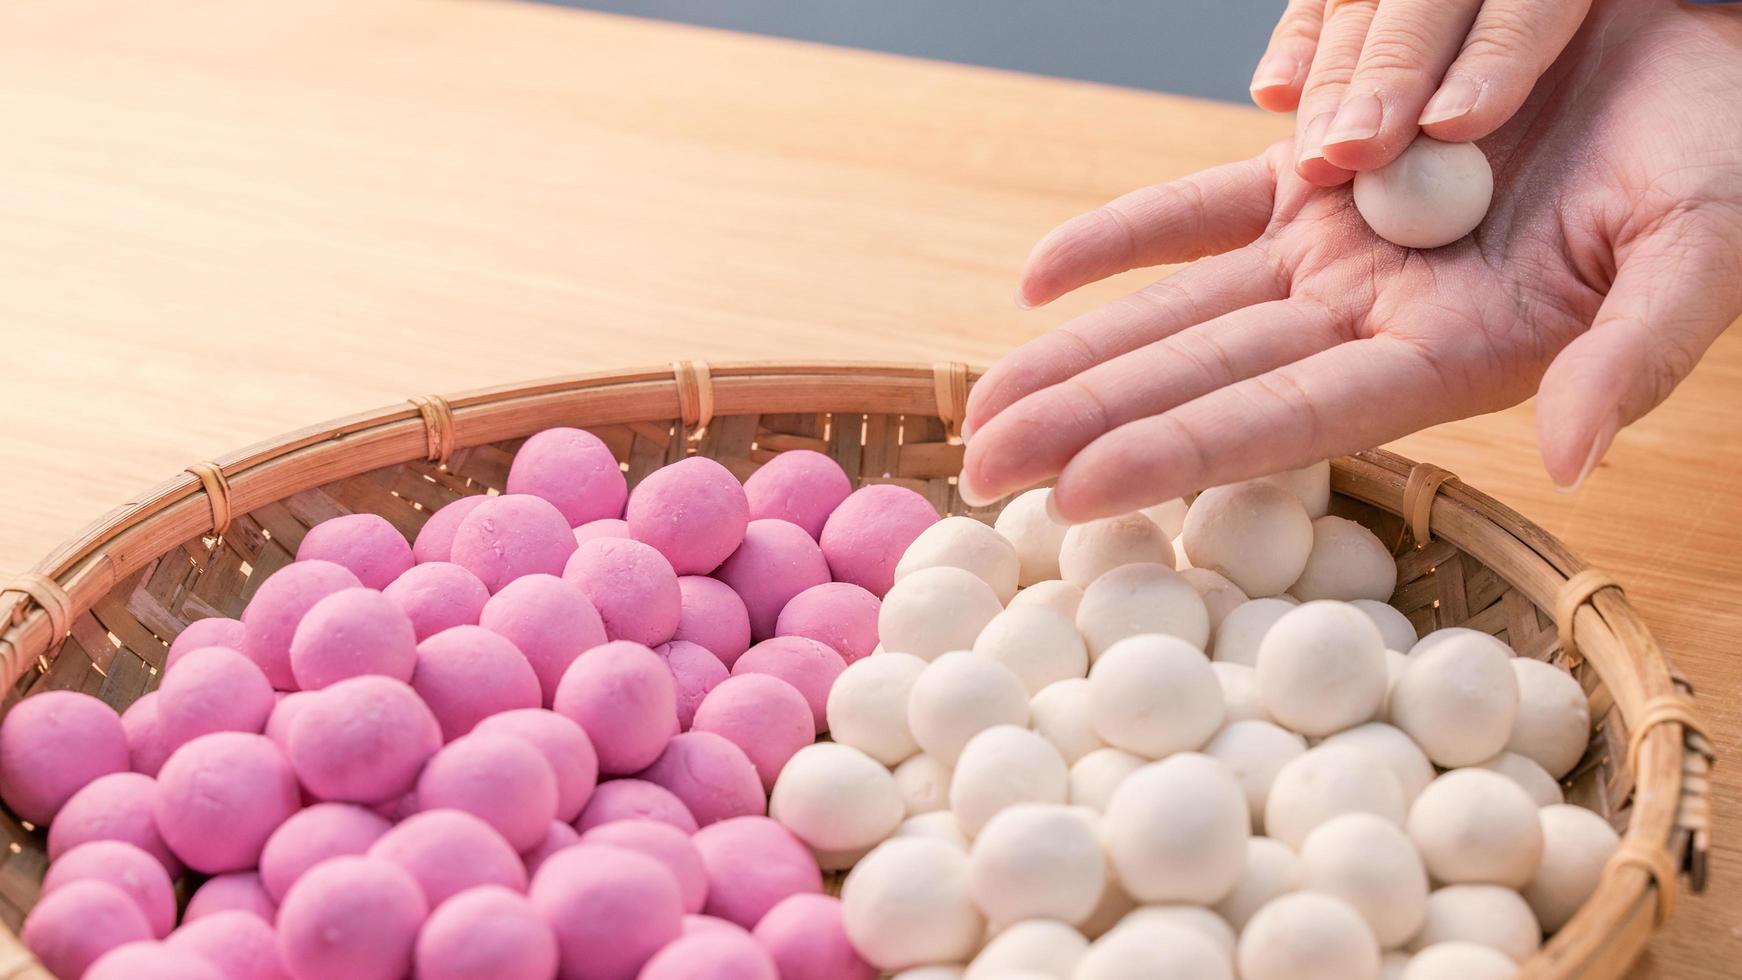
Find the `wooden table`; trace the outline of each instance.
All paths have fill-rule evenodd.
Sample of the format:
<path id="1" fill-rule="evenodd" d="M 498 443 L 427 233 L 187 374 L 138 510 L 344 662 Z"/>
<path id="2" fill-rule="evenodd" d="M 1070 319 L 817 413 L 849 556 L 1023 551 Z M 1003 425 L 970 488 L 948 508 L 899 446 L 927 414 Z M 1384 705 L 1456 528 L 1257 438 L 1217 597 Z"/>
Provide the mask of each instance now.
<path id="1" fill-rule="evenodd" d="M 1132 187 L 1256 152 L 1288 126 L 1253 109 L 512 3 L 223 0 L 122 4 L 76 1 L 0 8 L 0 459 L 0 571 L 18 571 L 109 507 L 193 462 L 310 422 L 425 392 L 446 392 L 538 376 L 690 358 L 994 359 L 1005 349 L 1152 277 L 1128 275 L 1031 314 L 1013 307 L 1013 279 L 1030 243 L 1056 221 Z M 1587 487 L 1570 496 L 1554 493 L 1535 456 L 1529 406 L 1403 439 L 1399 451 L 1438 462 L 1520 510 L 1622 580 L 1663 643 L 1698 686 L 1719 748 L 1715 874 L 1706 898 L 1684 902 L 1639 971 L 1645 977 L 1733 977 L 1742 959 L 1742 659 L 1742 445 L 1742 337 L 1732 331 L 1667 405 L 1625 433 Z"/>

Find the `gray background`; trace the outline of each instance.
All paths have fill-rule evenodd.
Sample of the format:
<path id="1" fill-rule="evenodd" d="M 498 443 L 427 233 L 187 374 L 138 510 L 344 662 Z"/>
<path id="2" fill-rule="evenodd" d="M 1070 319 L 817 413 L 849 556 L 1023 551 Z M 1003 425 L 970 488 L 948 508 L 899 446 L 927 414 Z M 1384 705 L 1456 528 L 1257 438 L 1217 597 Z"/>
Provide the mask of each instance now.
<path id="1" fill-rule="evenodd" d="M 552 0 L 560 4 L 945 60 L 1244 102 L 1251 73 L 1283 5 L 1282 0 Z"/>

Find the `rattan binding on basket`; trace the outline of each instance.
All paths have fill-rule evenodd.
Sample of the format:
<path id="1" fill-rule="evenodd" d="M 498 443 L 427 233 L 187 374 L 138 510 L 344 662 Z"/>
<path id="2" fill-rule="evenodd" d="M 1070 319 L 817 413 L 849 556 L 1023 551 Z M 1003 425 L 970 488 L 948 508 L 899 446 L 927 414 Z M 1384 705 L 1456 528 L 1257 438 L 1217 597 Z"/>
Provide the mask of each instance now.
<path id="1" fill-rule="evenodd" d="M 435 395 L 423 395 L 408 399 L 418 410 L 426 431 L 427 441 L 426 460 L 442 466 L 447 463 L 454 449 L 454 423 L 452 409 L 446 399 Z"/>

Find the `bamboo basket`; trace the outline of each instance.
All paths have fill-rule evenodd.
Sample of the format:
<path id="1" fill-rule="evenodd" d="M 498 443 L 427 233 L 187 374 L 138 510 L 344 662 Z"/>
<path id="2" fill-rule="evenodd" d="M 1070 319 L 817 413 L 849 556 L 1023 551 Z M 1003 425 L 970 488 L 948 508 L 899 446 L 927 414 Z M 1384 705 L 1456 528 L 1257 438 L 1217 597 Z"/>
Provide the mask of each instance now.
<path id="1" fill-rule="evenodd" d="M 805 447 L 831 454 L 858 483 L 893 482 L 918 490 L 941 512 L 991 520 L 998 508 L 970 509 L 955 492 L 963 448 L 955 434 L 975 372 L 962 365 L 756 363 L 723 367 L 679 361 L 667 369 L 570 377 L 443 398 L 430 397 L 309 428 L 190 469 L 102 518 L 14 583 L 0 601 L 0 661 L 9 687 L 0 711 L 43 689 L 80 689 L 122 709 L 156 685 L 169 641 L 193 619 L 238 615 L 261 581 L 291 560 L 307 528 L 329 517 L 361 510 L 381 514 L 410 537 L 435 509 L 462 496 L 501 490 L 514 452 L 527 435 L 558 424 L 588 428 L 612 446 L 633 484 L 656 468 L 695 452 L 716 458 L 742 478 L 778 452 Z M 1376 450 L 1333 461 L 1333 512 L 1359 520 L 1399 547 L 1399 586 L 1391 601 L 1422 631 L 1459 624 L 1499 636 L 1525 655 L 1566 665 L 1592 697 L 1592 748 L 1564 784 L 1568 798 L 1609 818 L 1625 838 L 1596 895 L 1526 966 L 1530 978 L 1620 977 L 1672 908 L 1681 872 L 1700 890 L 1707 860 L 1709 743 L 1698 731 L 1688 691 L 1615 583 L 1581 563 L 1545 531 L 1439 469 Z M 1 812 L 8 845 L 0 869 L 0 980 L 48 977 L 14 935 L 38 894 L 47 863 L 45 833 Z"/>

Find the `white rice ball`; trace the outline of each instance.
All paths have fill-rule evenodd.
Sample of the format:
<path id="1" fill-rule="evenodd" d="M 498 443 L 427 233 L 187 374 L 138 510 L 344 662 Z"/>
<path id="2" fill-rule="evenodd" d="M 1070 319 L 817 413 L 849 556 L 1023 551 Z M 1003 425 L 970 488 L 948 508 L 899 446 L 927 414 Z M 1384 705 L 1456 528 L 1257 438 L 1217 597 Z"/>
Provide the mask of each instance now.
<path id="1" fill-rule="evenodd" d="M 910 757 L 895 767 L 892 773 L 904 803 L 904 812 L 908 817 L 940 810 L 946 810 L 948 806 L 948 790 L 952 774 L 951 769 L 932 755 L 921 753 Z"/>
<path id="2" fill-rule="evenodd" d="M 1156 524 L 1168 538 L 1172 539 L 1181 533 L 1189 504 L 1185 498 L 1176 498 L 1140 509 L 1140 512 Z"/>
<path id="3" fill-rule="evenodd" d="M 1203 749 L 1204 753 L 1224 763 L 1240 782 L 1255 829 L 1261 833 L 1266 805 L 1272 784 L 1282 767 L 1308 750 L 1307 741 L 1301 736 L 1262 719 L 1234 722 L 1221 729 Z"/>
<path id="4" fill-rule="evenodd" d="M 909 727 L 920 748 L 946 766 L 953 767 L 964 745 L 978 732 L 996 725 L 1026 725 L 1028 721 L 1028 694 L 1020 679 L 1007 668 L 985 656 L 964 650 L 939 655 L 914 683 L 909 693 Z"/>
<path id="5" fill-rule="evenodd" d="M 1462 942 L 1444 942 L 1426 948 L 1412 957 L 1402 973 L 1402 980 L 1511 980 L 1518 975 L 1518 965 L 1496 950 L 1478 944 Z"/>
<path id="6" fill-rule="evenodd" d="M 965 973 L 965 968 L 957 965 L 928 965 L 900 971 L 891 975 L 891 980 L 963 980 Z"/>
<path id="7" fill-rule="evenodd" d="M 1135 771 L 1119 786 L 1108 805 L 1104 826 L 1107 848 L 1122 887 L 1133 897 L 1147 903 L 1179 902 L 1208 905 L 1226 896 L 1241 877 L 1250 825 L 1244 794 L 1234 775 L 1220 762 L 1202 754 L 1183 752 Z"/>
<path id="8" fill-rule="evenodd" d="M 1388 650 L 1406 652 L 1414 646 L 1418 639 L 1415 629 L 1408 617 L 1385 601 L 1357 598 L 1349 602 L 1369 617 L 1380 631 Z"/>
<path id="9" fill-rule="evenodd" d="M 1411 657 L 1424 652 L 1450 640 L 1461 638 L 1480 639 L 1490 644 L 1505 656 L 1512 657 L 1517 654 L 1506 643 L 1487 633 L 1465 627 L 1444 627 L 1429 632 L 1421 637 L 1414 646 L 1406 651 Z"/>
<path id="10" fill-rule="evenodd" d="M 943 841 L 966 852 L 970 845 L 969 839 L 962 832 L 954 814 L 945 808 L 910 816 L 897 827 L 891 838 L 910 837 L 923 837 Z"/>
<path id="11" fill-rule="evenodd" d="M 921 965 L 966 961 L 980 946 L 986 927 L 985 919 L 973 903 L 968 892 L 968 856 L 960 850 L 941 841 L 918 837 L 903 837 L 883 842 L 849 872 L 841 892 L 843 922 L 849 939 L 862 956 L 881 969 L 893 971 Z"/>
<path id="12" fill-rule="evenodd" d="M 1168 635 L 1138 635 L 1118 642 L 1101 655 L 1089 672 L 1091 714 L 1096 732 L 1108 744 L 1152 759 L 1201 747 L 1220 727 L 1225 716 L 1219 683 L 1205 656 L 1182 640 Z"/>
<path id="13" fill-rule="evenodd" d="M 878 618 L 879 636 L 883 650 L 908 653 L 929 661 L 948 651 L 969 649 L 983 628 L 1002 610 L 1002 604 L 992 587 L 968 571 L 950 565 L 917 570 L 896 582 L 882 600 Z"/>
<path id="14" fill-rule="evenodd" d="M 1068 796 L 1068 767 L 1054 746 L 1034 731 L 1015 725 L 996 725 L 975 735 L 962 750 L 950 783 L 950 804 L 964 833 L 973 839 L 997 812 L 1019 803 L 1065 803 Z"/>
<path id="15" fill-rule="evenodd" d="M 1190 507 L 1183 529 L 1183 542 L 1192 566 L 1218 571 L 1251 597 L 1272 596 L 1285 591 L 1299 578 L 1313 546 L 1313 524 L 1296 496 L 1270 483 L 1248 482 L 1210 488 L 1199 495 Z"/>
<path id="16" fill-rule="evenodd" d="M 903 800 L 894 778 L 886 767 L 860 750 L 836 742 L 819 742 L 802 748 L 787 761 L 776 780 L 769 799 L 769 815 L 814 849 L 832 852 L 854 851 L 874 846 L 889 836 L 904 817 Z"/>
<path id="17" fill-rule="evenodd" d="M 1212 941 L 1230 963 L 1233 959 L 1237 938 L 1235 931 L 1222 917 L 1205 906 L 1182 904 L 1158 904 L 1141 906 L 1128 913 L 1115 928 L 1124 929 L 1154 930 L 1175 927 L 1182 927 L 1197 933 Z"/>
<path id="18" fill-rule="evenodd" d="M 1279 597 L 1263 597 L 1249 600 L 1229 612 L 1217 629 L 1213 649 L 1213 658 L 1218 661 L 1256 666 L 1259 647 L 1264 637 L 1280 618 L 1298 605 Z"/>
<path id="19" fill-rule="evenodd" d="M 1522 895 L 1535 913 L 1543 929 L 1553 933 L 1564 926 L 1597 888 L 1608 860 L 1619 847 L 1619 837 L 1611 825 L 1596 813 L 1578 806 L 1553 805 L 1542 807 L 1538 813 L 1544 844 L 1541 862 L 1534 878 L 1522 889 Z"/>
<path id="20" fill-rule="evenodd" d="M 1007 503 L 995 520 L 994 529 L 1014 547 L 1019 563 L 1019 585 L 1026 588 L 1040 582 L 1060 577 L 1058 558 L 1069 525 L 1054 521 L 1048 511 L 1050 488 L 1039 488 L 1024 492 Z"/>
<path id="21" fill-rule="evenodd" d="M 1098 905 L 1107 879 L 1106 859 L 1096 826 L 1077 808 L 1063 805 L 1016 804 L 997 812 L 975 837 L 969 853 L 969 892 L 992 923 L 1011 923 L 1029 919 L 1050 919 L 1072 925 L 1085 921 Z"/>
<path id="22" fill-rule="evenodd" d="M 1072 764 L 1069 773 L 1069 803 L 1085 807 L 1104 813 L 1116 789 L 1130 774 L 1148 764 L 1149 760 L 1120 749 L 1108 747 L 1090 752 Z"/>
<path id="23" fill-rule="evenodd" d="M 1031 726 L 1056 747 L 1067 764 L 1072 765 L 1091 752 L 1107 746 L 1095 730 L 1092 715 L 1092 697 L 1089 680 L 1080 677 L 1057 681 L 1046 686 L 1030 699 Z"/>
<path id="24" fill-rule="evenodd" d="M 1386 649 L 1385 654 L 1387 669 L 1387 694 L 1375 716 L 1374 721 L 1390 723 L 1390 701 L 1397 684 L 1409 662 L 1408 656 L 1393 649 Z"/>
<path id="25" fill-rule="evenodd" d="M 1300 501 L 1311 519 L 1316 519 L 1325 516 L 1328 511 L 1330 499 L 1330 464 L 1327 459 L 1294 469 L 1259 478 L 1263 482 L 1271 483 L 1289 491 Z"/>
<path id="26" fill-rule="evenodd" d="M 1168 536 L 1152 521 L 1141 513 L 1133 513 L 1072 526 L 1066 533 L 1059 556 L 1061 578 L 1086 590 L 1093 581 L 1112 569 L 1129 564 L 1147 563 L 1160 564 L 1172 569 L 1174 564 L 1173 551 Z"/>
<path id="27" fill-rule="evenodd" d="M 1298 856 L 1287 845 L 1268 837 L 1255 836 L 1248 840 L 1246 858 L 1242 873 L 1235 886 L 1227 895 L 1213 906 L 1214 911 L 1225 919 L 1235 930 L 1244 930 L 1249 920 L 1263 906 L 1279 896 L 1298 890 L 1301 880 Z"/>
<path id="28" fill-rule="evenodd" d="M 1383 948 L 1400 946 L 1418 931 L 1424 920 L 1429 891 L 1428 875 L 1408 835 L 1393 823 L 1368 813 L 1350 813 L 1333 818 L 1314 829 L 1303 842 L 1299 856 L 1303 889 L 1341 897 L 1362 914 Z"/>
<path id="29" fill-rule="evenodd" d="M 1380 946 L 1368 925 L 1355 908 L 1333 896 L 1303 891 L 1280 896 L 1259 910 L 1247 924 L 1240 938 L 1237 953 L 1238 972 L 1242 980 L 1376 980 L 1380 962 Z"/>
<path id="30" fill-rule="evenodd" d="M 1233 972 L 1227 958 L 1213 941 L 1190 929 L 1179 925 L 1158 924 L 1151 928 L 1114 928 L 1092 944 L 1080 961 L 1072 980 L 1233 980 Z"/>
<path id="31" fill-rule="evenodd" d="M 1333 516 L 1324 516 L 1312 521 L 1313 543 L 1304 567 L 1288 591 L 1303 601 L 1330 599 L 1346 601 L 1358 599 L 1388 600 L 1396 589 L 1397 566 L 1389 551 L 1369 529 L 1355 521 Z"/>
<path id="32" fill-rule="evenodd" d="M 1436 770 L 1417 744 L 1404 732 L 1388 724 L 1377 722 L 1370 722 L 1329 736 L 1321 744 L 1330 745 L 1347 745 L 1368 751 L 1387 765 L 1396 777 L 1403 791 L 1406 808 L 1411 805 L 1420 793 L 1436 776 Z"/>
<path id="33" fill-rule="evenodd" d="M 1403 980 L 1404 972 L 1407 968 L 1411 959 L 1410 954 L 1400 951 L 1392 950 L 1384 952 L 1381 961 L 1379 980 Z"/>
<path id="34" fill-rule="evenodd" d="M 909 545 L 898 562 L 894 574 L 896 583 L 920 570 L 941 567 L 955 567 L 968 571 L 988 584 L 996 594 L 1001 606 L 1016 594 L 1021 564 L 1014 546 L 994 528 L 971 517 L 950 515 L 927 527 Z"/>
<path id="35" fill-rule="evenodd" d="M 1042 919 L 1015 922 L 994 936 L 974 959 L 963 975 L 963 980 L 1002 980 L 1029 975 L 1069 980 L 1090 943 L 1077 930 L 1061 922 Z"/>
<path id="36" fill-rule="evenodd" d="M 1489 883 L 1520 889 L 1534 877 L 1541 859 L 1543 839 L 1535 802 L 1516 782 L 1490 770 L 1469 768 L 1454 770 L 1437 777 L 1418 797 L 1409 812 L 1407 828 L 1432 876 L 1443 883 Z"/>
<path id="37" fill-rule="evenodd" d="M 1519 784 L 1540 808 L 1563 803 L 1564 794 L 1558 782 L 1544 769 L 1530 758 L 1511 752 L 1503 752 L 1475 767 L 1497 772 Z"/>
<path id="38" fill-rule="evenodd" d="M 1031 696 L 1056 681 L 1085 676 L 1088 668 L 1088 652 L 1072 620 L 1045 606 L 1026 605 L 1003 610 L 989 622 L 974 642 L 972 649 L 1007 667 L 1020 678 Z"/>
<path id="39" fill-rule="evenodd" d="M 1052 608 L 1074 623 L 1083 594 L 1082 589 L 1068 582 L 1052 578 L 1021 589 L 1006 608 L 1017 608 L 1036 605 Z"/>
<path id="40" fill-rule="evenodd" d="M 1210 632 L 1212 637 L 1229 612 L 1248 601 L 1248 596 L 1224 576 L 1217 572 L 1206 569 L 1190 568 L 1178 572 L 1198 593 L 1205 605 L 1209 620 Z"/>
<path id="41" fill-rule="evenodd" d="M 1246 720 L 1272 720 L 1259 695 L 1255 668 L 1242 664 L 1218 661 L 1210 663 L 1221 689 L 1227 723 Z"/>
<path id="42" fill-rule="evenodd" d="M 1456 635 L 1410 655 L 1408 664 L 1392 692 L 1389 715 L 1392 723 L 1410 735 L 1436 765 L 1448 768 L 1471 766 L 1490 758 L 1505 748 L 1519 711 L 1519 688 L 1508 657 L 1501 654 L 1490 639 Z"/>
<path id="43" fill-rule="evenodd" d="M 1124 565 L 1101 576 L 1085 589 L 1075 623 L 1085 642 L 1092 662 L 1118 641 L 1141 634 L 1159 634 L 1177 637 L 1198 650 L 1204 649 L 1209 637 L 1209 614 L 1202 598 L 1181 574 L 1162 564 L 1145 563 Z"/>
<path id="44" fill-rule="evenodd" d="M 1282 724 L 1305 735 L 1322 736 L 1372 719 L 1385 696 L 1388 680 L 1382 637 L 1369 618 L 1346 603 L 1331 601 L 1309 601 L 1283 615 L 1263 638 L 1256 665 L 1260 694 L 1267 711 Z"/>
<path id="45" fill-rule="evenodd" d="M 1519 697 L 1517 717 L 1505 747 L 1509 750 L 1534 760 L 1556 779 L 1565 777 L 1577 764 L 1587 749 L 1591 726 L 1588 698 L 1578 681 L 1568 672 L 1552 664 L 1517 656 L 1509 662 L 1516 679 Z"/>
<path id="46" fill-rule="evenodd" d="M 895 766 L 919 751 L 908 723 L 908 700 L 913 685 L 928 666 L 926 661 L 908 654 L 886 652 L 859 658 L 838 675 L 830 689 L 827 700 L 827 718 L 831 738 L 836 742 L 857 748 L 886 766 Z"/>
<path id="47" fill-rule="evenodd" d="M 1370 751 L 1346 745 L 1319 745 L 1288 762 L 1278 771 L 1267 796 L 1264 823 L 1267 834 L 1297 849 L 1313 829 L 1337 815 L 1359 812 L 1371 813 L 1404 827 L 1407 812 L 1401 787 L 1388 766 Z"/>
<path id="48" fill-rule="evenodd" d="M 1472 942 L 1498 950 L 1516 962 L 1527 960 L 1541 946 L 1541 929 L 1528 904 L 1512 889 L 1493 885 L 1453 885 L 1438 889 L 1429 896 L 1423 928 L 1408 944 L 1410 950 L 1419 951 L 1435 944 L 1455 941 Z"/>

